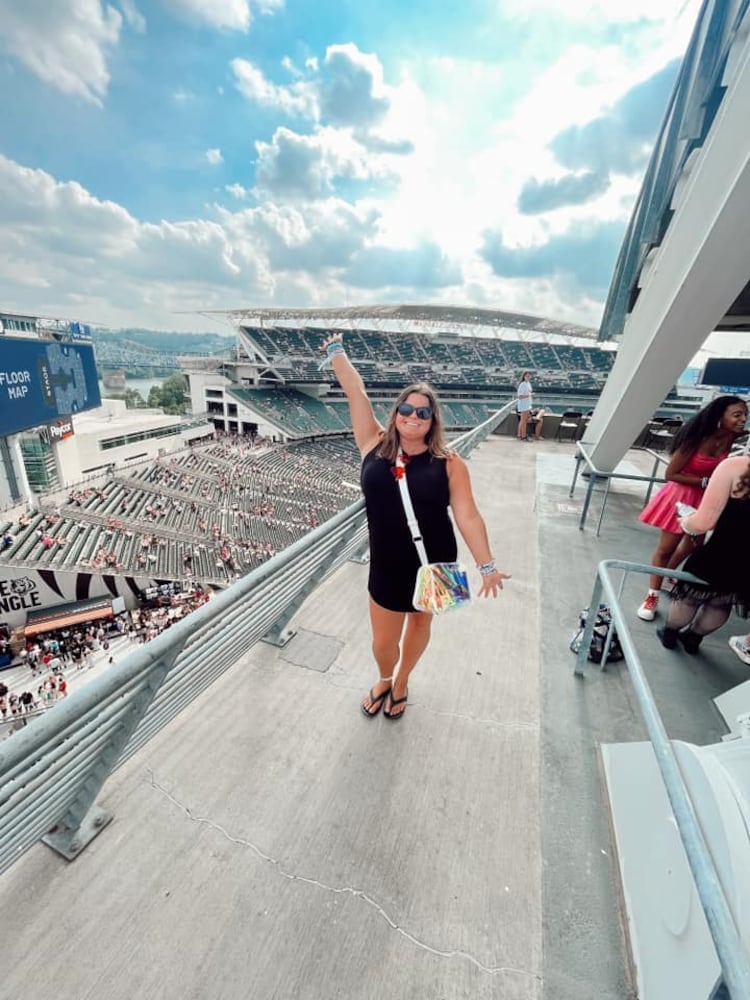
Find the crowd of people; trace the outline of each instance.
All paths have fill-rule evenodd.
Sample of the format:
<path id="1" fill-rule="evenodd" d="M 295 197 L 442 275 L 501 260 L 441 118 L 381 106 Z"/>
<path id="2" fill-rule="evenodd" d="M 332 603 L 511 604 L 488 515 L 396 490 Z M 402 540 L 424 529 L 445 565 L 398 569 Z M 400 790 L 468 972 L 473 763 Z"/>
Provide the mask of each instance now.
<path id="1" fill-rule="evenodd" d="M 147 642 L 210 600 L 210 591 L 196 584 L 183 591 L 179 586 L 166 584 L 149 589 L 142 607 L 121 613 L 104 625 L 101 621 L 44 633 L 29 639 L 15 658 L 14 665 L 28 667 L 28 679 L 21 682 L 19 690 L 11 690 L 8 684 L 0 681 L 0 721 L 10 722 L 50 708 L 69 693 L 68 675 L 90 670 L 99 663 L 110 666 L 116 663 L 112 645 L 119 637 L 133 644 Z M 11 645 L 8 629 L 2 629 L 0 640 L 3 651 Z"/>
<path id="2" fill-rule="evenodd" d="M 181 591 L 163 584 L 161 588 L 153 588 L 152 596 L 147 605 L 133 610 L 123 617 L 122 632 L 131 643 L 146 643 L 206 603 L 210 598 L 210 591 L 197 585 L 186 591 Z"/>
<path id="3" fill-rule="evenodd" d="M 28 539 L 29 525 L 44 550 L 68 548 L 69 554 L 55 558 L 55 566 L 77 565 L 101 572 L 166 577 L 179 574 L 182 579 L 232 579 L 256 567 L 353 500 L 341 487 L 343 477 L 357 478 L 333 448 L 329 468 L 325 443 L 318 443 L 315 451 L 226 433 L 209 446 L 189 450 L 180 455 L 163 457 L 124 483 L 113 479 L 103 485 L 71 488 L 61 506 L 42 513 L 29 511 L 5 528 L 0 544 L 0 552 L 12 554 L 16 541 Z M 84 541 L 79 526 L 89 520 L 97 536 L 90 545 Z M 25 555 L 34 558 L 34 550 L 25 545 Z"/>

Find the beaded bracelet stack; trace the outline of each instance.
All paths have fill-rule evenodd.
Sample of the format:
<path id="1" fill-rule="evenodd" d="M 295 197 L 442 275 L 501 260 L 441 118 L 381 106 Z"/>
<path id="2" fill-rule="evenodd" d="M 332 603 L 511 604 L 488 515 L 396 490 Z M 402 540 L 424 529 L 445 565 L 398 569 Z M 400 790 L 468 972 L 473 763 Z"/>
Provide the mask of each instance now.
<path id="1" fill-rule="evenodd" d="M 338 356 L 346 356 L 346 352 L 341 341 L 334 341 L 326 345 L 326 358 L 318 365 L 318 370 L 321 370 L 328 365 L 332 364 L 333 359 Z"/>
<path id="2" fill-rule="evenodd" d="M 489 562 L 482 564 L 478 566 L 478 570 L 483 577 L 491 575 L 497 572 L 496 562 L 493 558 Z"/>

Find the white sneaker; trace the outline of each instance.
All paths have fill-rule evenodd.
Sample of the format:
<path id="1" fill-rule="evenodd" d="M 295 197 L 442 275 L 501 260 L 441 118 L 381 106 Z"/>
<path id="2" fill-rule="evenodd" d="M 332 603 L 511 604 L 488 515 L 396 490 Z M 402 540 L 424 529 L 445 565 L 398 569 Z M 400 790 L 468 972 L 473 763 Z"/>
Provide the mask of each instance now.
<path id="1" fill-rule="evenodd" d="M 728 640 L 728 644 L 742 662 L 749 666 L 750 666 L 750 648 L 746 645 L 745 636 L 731 636 Z"/>
<path id="2" fill-rule="evenodd" d="M 653 594 L 649 593 L 642 604 L 637 611 L 637 616 L 644 621 L 653 621 L 656 617 L 659 598 L 659 594 Z"/>

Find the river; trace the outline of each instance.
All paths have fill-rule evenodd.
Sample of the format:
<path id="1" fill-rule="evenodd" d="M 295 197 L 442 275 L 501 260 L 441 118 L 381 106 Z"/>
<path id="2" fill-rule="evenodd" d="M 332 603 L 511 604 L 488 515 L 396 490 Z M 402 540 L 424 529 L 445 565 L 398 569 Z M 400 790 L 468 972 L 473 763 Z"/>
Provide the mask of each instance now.
<path id="1" fill-rule="evenodd" d="M 152 377 L 141 379 L 126 379 L 124 388 L 105 388 L 101 380 L 99 380 L 99 387 L 102 398 L 114 395 L 122 395 L 125 388 L 134 390 L 139 392 L 143 399 L 147 401 L 150 390 L 153 386 L 160 386 L 165 378 Z"/>

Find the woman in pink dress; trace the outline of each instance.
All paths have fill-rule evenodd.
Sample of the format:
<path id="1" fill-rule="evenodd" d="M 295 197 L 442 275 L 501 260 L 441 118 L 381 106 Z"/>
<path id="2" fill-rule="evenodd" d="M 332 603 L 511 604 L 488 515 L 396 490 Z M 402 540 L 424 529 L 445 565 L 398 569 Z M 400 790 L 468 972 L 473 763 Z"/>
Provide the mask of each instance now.
<path id="1" fill-rule="evenodd" d="M 739 396 L 723 395 L 716 398 L 682 426 L 674 437 L 671 447 L 672 457 L 665 474 L 666 482 L 640 514 L 639 520 L 660 530 L 660 538 L 651 560 L 651 565 L 667 568 L 676 568 L 688 555 L 696 541 L 684 535 L 678 521 L 675 503 L 680 502 L 698 508 L 713 471 L 720 462 L 728 456 L 732 443 L 744 432 L 748 414 L 747 404 Z M 656 615 L 662 576 L 654 575 L 649 578 L 649 591 L 637 612 L 639 618 L 651 622 Z"/>

